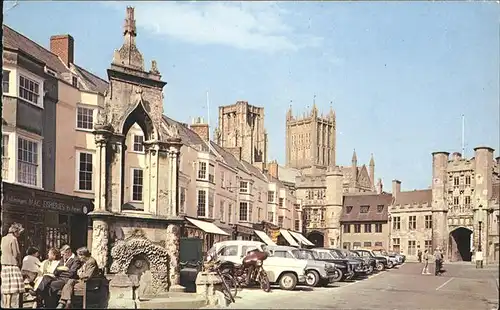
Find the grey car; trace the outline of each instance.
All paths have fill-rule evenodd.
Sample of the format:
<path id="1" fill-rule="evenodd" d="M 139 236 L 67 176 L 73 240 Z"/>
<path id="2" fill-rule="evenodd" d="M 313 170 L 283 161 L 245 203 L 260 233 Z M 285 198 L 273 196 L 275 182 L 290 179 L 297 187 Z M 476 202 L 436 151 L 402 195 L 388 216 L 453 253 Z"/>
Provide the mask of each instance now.
<path id="1" fill-rule="evenodd" d="M 313 251 L 306 249 L 299 249 L 287 246 L 268 246 L 267 248 L 273 256 L 280 257 L 307 260 L 306 271 L 306 277 L 305 284 L 309 286 L 328 286 L 328 284 L 334 282 L 336 270 L 334 263 L 328 263 L 319 260 Z"/>

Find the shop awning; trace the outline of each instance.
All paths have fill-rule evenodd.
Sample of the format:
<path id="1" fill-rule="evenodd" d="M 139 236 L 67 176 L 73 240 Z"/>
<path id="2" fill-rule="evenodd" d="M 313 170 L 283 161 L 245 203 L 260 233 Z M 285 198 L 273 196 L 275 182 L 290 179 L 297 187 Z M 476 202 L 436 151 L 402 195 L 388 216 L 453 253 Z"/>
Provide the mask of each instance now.
<path id="1" fill-rule="evenodd" d="M 301 234 L 296 232 L 290 231 L 290 232 L 292 235 L 294 237 L 301 243 L 305 245 L 313 246 L 315 245 L 304 236 Z"/>
<path id="2" fill-rule="evenodd" d="M 189 218 L 186 218 L 190 223 L 207 233 L 222 235 L 230 236 L 231 235 L 227 233 L 212 223 L 198 220 Z"/>
<path id="3" fill-rule="evenodd" d="M 284 229 L 280 229 L 280 233 L 291 246 L 299 246 L 299 245 L 292 236 L 289 231 Z"/>
<path id="4" fill-rule="evenodd" d="M 254 230 L 254 231 L 261 240 L 268 245 L 272 246 L 276 246 L 276 242 L 275 244 L 268 235 L 263 231 L 258 230 Z"/>

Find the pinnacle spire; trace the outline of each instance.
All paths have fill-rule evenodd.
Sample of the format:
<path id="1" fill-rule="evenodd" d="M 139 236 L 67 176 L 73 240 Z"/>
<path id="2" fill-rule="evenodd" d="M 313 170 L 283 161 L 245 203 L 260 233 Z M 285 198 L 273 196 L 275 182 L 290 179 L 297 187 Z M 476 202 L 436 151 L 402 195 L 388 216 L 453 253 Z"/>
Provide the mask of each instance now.
<path id="1" fill-rule="evenodd" d="M 126 17 L 124 25 L 124 36 L 128 35 L 135 38 L 137 36 L 136 29 L 136 22 L 134 16 L 134 8 L 130 6 L 128 6 L 126 10 Z"/>
<path id="2" fill-rule="evenodd" d="M 124 39 L 122 47 L 118 50 L 115 50 L 112 63 L 118 65 L 127 67 L 142 71 L 144 71 L 144 60 L 142 55 L 138 49 L 137 50 L 135 39 L 137 35 L 136 24 L 134 13 L 134 8 L 130 6 L 126 8 L 126 16 L 123 29 L 123 35 Z M 156 63 L 155 61 L 154 67 L 156 67 Z"/>
<path id="3" fill-rule="evenodd" d="M 313 114 L 316 113 L 317 113 L 316 100 L 316 95 L 314 95 L 313 99 L 313 103 L 311 111 Z"/>
<path id="4" fill-rule="evenodd" d="M 354 149 L 352 157 L 352 161 L 353 165 L 355 163 L 357 163 L 357 155 L 355 149 Z"/>
<path id="5" fill-rule="evenodd" d="M 373 158 L 373 153 L 371 153 L 371 158 L 369 164 L 371 166 L 375 166 L 374 157 Z"/>

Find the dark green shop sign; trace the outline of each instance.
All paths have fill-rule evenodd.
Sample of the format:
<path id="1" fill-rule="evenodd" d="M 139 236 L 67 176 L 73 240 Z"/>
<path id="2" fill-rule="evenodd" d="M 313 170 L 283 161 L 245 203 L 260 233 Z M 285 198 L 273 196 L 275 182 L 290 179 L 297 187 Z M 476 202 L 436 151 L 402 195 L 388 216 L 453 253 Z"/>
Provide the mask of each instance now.
<path id="1" fill-rule="evenodd" d="M 21 197 L 7 193 L 4 197 L 4 202 L 13 205 L 19 205 L 38 208 L 42 208 L 48 210 L 52 210 L 54 211 L 84 214 L 88 213 L 88 208 L 80 204 L 76 204 L 76 205 L 58 201 L 50 200 L 39 199 L 30 197 Z"/>

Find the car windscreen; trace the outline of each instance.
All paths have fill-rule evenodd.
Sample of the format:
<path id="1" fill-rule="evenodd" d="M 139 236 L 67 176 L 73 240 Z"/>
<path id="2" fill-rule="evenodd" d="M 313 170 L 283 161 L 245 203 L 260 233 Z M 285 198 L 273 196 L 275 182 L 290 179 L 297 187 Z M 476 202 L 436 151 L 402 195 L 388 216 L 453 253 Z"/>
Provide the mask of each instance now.
<path id="1" fill-rule="evenodd" d="M 360 257 L 360 255 L 359 254 L 355 252 L 347 251 L 348 255 L 350 255 L 350 257 Z"/>
<path id="2" fill-rule="evenodd" d="M 336 258 L 338 259 L 342 258 L 342 256 L 334 250 L 331 250 L 329 251 L 332 256 L 334 257 L 332 258 Z"/>
<path id="3" fill-rule="evenodd" d="M 317 260 L 318 258 L 318 256 L 312 251 L 305 250 L 301 250 L 297 252 L 299 252 L 299 256 L 295 256 L 301 259 Z M 291 251 L 294 252 L 296 251 Z"/>

